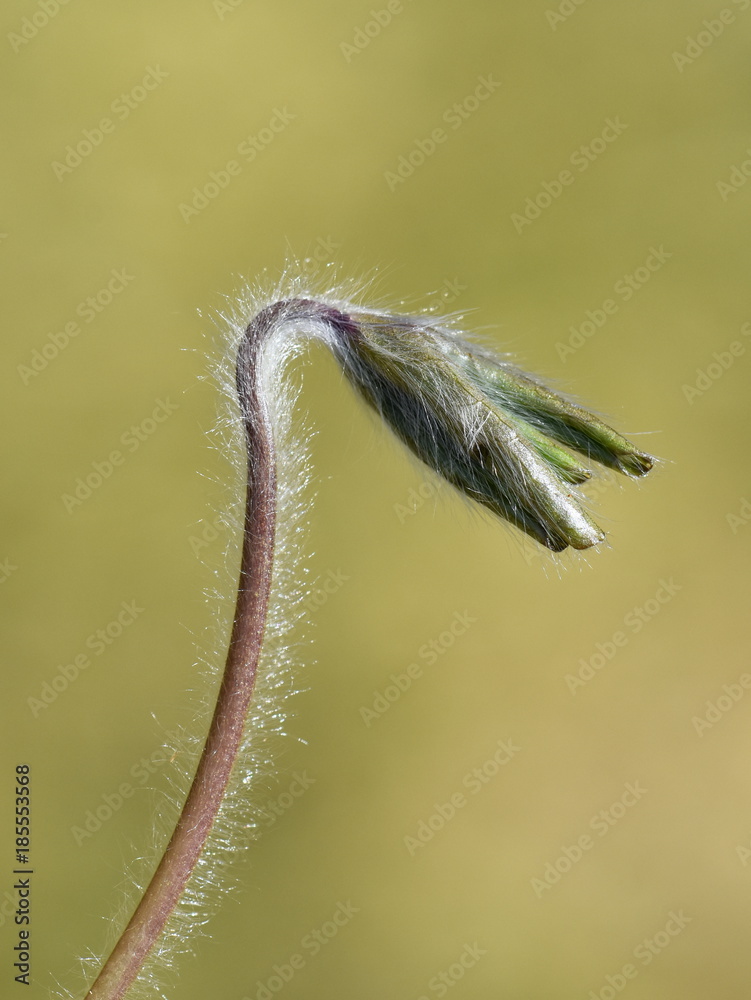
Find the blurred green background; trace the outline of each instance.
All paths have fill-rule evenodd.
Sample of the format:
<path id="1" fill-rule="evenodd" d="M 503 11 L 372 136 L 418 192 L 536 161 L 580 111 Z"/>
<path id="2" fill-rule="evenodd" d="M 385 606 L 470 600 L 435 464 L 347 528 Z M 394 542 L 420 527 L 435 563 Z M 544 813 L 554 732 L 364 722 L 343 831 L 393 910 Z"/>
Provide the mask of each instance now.
<path id="1" fill-rule="evenodd" d="M 610 545 L 557 563 L 442 490 L 362 411 L 323 350 L 312 351 L 299 406 L 311 415 L 318 498 L 310 511 L 310 570 L 323 589 L 308 609 L 312 640 L 274 772 L 259 779 L 256 802 L 273 816 L 236 871 L 243 889 L 225 903 L 168 991 L 170 998 L 330 997 L 581 998 L 747 997 L 751 873 L 747 579 L 751 485 L 748 473 L 749 260 L 751 4 L 582 2 L 309 4 L 252 0 L 111 4 L 10 1 L 4 7 L 2 90 L 3 457 L 2 576 L 5 634 L 0 933 L 3 995 L 11 995 L 14 928 L 5 905 L 12 881 L 11 783 L 16 762 L 32 765 L 34 797 L 33 987 L 26 995 L 45 998 L 56 980 L 75 992 L 77 956 L 102 949 L 126 866 L 143 851 L 175 765 L 164 761 L 165 732 L 190 723 L 204 683 L 194 663 L 215 613 L 202 594 L 217 585 L 231 596 L 232 570 L 221 572 L 225 534 L 209 526 L 233 497 L 231 466 L 206 444 L 219 393 L 205 375 L 215 316 L 246 279 L 274 281 L 292 255 L 314 283 L 328 283 L 333 260 L 344 277 L 373 276 L 378 301 L 467 312 L 466 324 L 531 369 L 567 387 L 665 462 L 644 484 L 603 482 L 591 494 Z M 125 458 L 86 500 L 67 509 L 63 498 L 116 448 Z M 414 662 L 423 675 L 368 726 L 362 714 Z M 144 610 L 98 653 L 86 639 L 116 619 L 126 601 Z M 42 693 L 81 652 L 91 663 L 44 708 L 33 708 Z M 86 820 L 125 784 L 130 793 L 91 837 L 75 836 Z M 357 909 L 316 952 L 309 936 L 346 903 Z M 305 961 L 281 991 L 273 969 L 300 953 Z M 488 765 L 501 740 L 518 748 L 504 766 Z M 457 637 L 447 632 L 458 613 L 472 619 Z M 465 777 L 485 765 L 484 784 Z"/>

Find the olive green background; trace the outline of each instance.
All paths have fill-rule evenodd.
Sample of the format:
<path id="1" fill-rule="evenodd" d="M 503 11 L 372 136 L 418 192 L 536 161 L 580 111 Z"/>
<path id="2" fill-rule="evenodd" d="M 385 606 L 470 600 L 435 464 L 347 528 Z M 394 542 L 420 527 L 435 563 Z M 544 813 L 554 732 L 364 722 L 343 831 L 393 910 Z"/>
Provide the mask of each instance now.
<path id="1" fill-rule="evenodd" d="M 251 998 L 298 951 L 306 961 L 280 993 L 289 1000 L 331 997 L 608 998 L 619 983 L 630 1000 L 747 996 L 751 829 L 749 692 L 698 733 L 695 720 L 748 670 L 748 367 L 751 363 L 748 236 L 751 186 L 733 168 L 748 160 L 751 8 L 689 1 L 570 4 L 556 20 L 554 3 L 404 3 L 379 27 L 367 3 L 70 2 L 43 23 L 42 5 L 14 0 L 3 7 L 2 341 L 4 678 L 0 846 L 0 896 L 12 885 L 11 783 L 16 762 L 32 765 L 34 805 L 33 987 L 23 995 L 44 998 L 57 980 L 75 992 L 77 957 L 102 950 L 125 869 L 143 851 L 175 765 L 161 763 L 142 784 L 131 770 L 165 744 L 165 732 L 190 723 L 203 689 L 195 648 L 209 643 L 213 611 L 202 595 L 216 586 L 231 596 L 233 566 L 222 572 L 223 532 L 195 555 L 195 541 L 233 498 L 232 466 L 207 444 L 220 393 L 204 375 L 216 316 L 246 279 L 274 282 L 291 256 L 315 284 L 327 285 L 335 261 L 343 278 L 370 276 L 378 302 L 467 312 L 465 324 L 533 370 L 572 390 L 664 462 L 643 484 L 604 482 L 591 496 L 610 543 L 594 553 L 553 560 L 432 483 L 359 405 L 321 348 L 304 369 L 300 413 L 310 412 L 318 496 L 308 515 L 311 577 L 342 582 L 314 611 L 286 737 L 275 742 L 276 770 L 258 781 L 257 805 L 280 799 L 300 773 L 315 781 L 247 850 L 237 873 L 242 889 L 224 904 L 167 992 L 174 1000 Z M 145 611 L 36 717 L 28 706 L 127 601 Z M 85 502 L 66 512 L 62 498 L 116 447 L 126 458 Z M 424 673 L 369 727 L 360 712 L 414 661 Z M 467 803 L 423 846 L 410 852 L 405 839 L 462 790 Z M 490 758 L 501 739 L 522 749 L 475 795 L 463 778 Z M 574 179 L 521 233 L 512 219 L 566 168 Z M 315 956 L 300 943 L 347 901 L 359 910 Z M 135 793 L 78 846 L 73 831 L 126 782 Z M 76 309 L 109 282 L 113 268 L 133 278 L 88 324 Z M 627 302 L 613 289 L 644 264 L 653 248 L 672 255 Z M 233 158 L 240 166 L 225 188 L 186 221 L 181 210 Z M 610 297 L 617 312 L 571 353 L 557 347 Z M 388 182 L 397 165 L 441 126 L 447 138 L 402 182 Z M 118 442 L 149 417 L 160 398 L 178 407 L 131 453 Z M 461 613 L 477 619 L 429 665 L 419 652 Z M 107 116 L 114 127 L 70 172 L 53 167 Z M 549 890 L 533 883 L 585 834 L 592 845 Z M 600 837 L 590 820 L 621 799 L 629 782 L 647 791 Z M 38 372 L 27 373 L 35 352 L 77 318 L 81 331 Z M 7 918 L 0 927 L 0 993 L 12 996 L 14 927 Z M 482 76 L 500 85 L 455 129 L 442 116 L 474 93 Z M 583 171 L 570 158 L 602 134 L 607 118 L 627 126 Z M 124 118 L 111 110 L 153 67 L 167 75 Z M 471 945 L 484 952 L 450 989 L 435 980 Z M 573 694 L 565 679 L 594 657 L 601 668 Z M 720 36 L 678 61 L 708 19 Z M 691 919 L 677 935 L 659 934 L 680 911 Z M 252 161 L 236 153 L 249 136 L 260 136 Z M 29 40 L 12 41 L 36 14 Z M 649 964 L 642 958 L 645 939 L 656 941 Z"/>

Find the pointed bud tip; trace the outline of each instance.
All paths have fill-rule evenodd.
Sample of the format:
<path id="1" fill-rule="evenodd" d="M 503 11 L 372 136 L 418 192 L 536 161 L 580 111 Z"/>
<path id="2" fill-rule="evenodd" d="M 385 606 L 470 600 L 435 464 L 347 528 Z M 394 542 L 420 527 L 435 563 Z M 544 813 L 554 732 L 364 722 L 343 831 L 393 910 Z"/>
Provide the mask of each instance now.
<path id="1" fill-rule="evenodd" d="M 634 452 L 620 457 L 621 469 L 625 474 L 640 477 L 645 475 L 654 467 L 655 461 L 653 457 L 645 453 Z"/>

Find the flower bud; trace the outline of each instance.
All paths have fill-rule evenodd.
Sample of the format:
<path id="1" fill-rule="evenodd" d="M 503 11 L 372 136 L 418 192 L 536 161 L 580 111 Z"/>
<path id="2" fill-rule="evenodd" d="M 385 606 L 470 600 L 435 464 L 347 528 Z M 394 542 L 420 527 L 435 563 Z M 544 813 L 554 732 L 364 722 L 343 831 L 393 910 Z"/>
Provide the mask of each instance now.
<path id="1" fill-rule="evenodd" d="M 654 462 L 597 417 L 569 401 L 489 351 L 472 344 L 449 329 L 424 325 L 419 319 L 356 310 L 340 316 L 339 331 L 332 346 L 349 380 L 399 437 L 424 462 L 468 497 L 489 508 L 552 550 L 584 549 L 604 540 L 604 534 L 585 510 L 574 488 L 592 474 L 561 445 L 629 476 L 645 475 Z"/>

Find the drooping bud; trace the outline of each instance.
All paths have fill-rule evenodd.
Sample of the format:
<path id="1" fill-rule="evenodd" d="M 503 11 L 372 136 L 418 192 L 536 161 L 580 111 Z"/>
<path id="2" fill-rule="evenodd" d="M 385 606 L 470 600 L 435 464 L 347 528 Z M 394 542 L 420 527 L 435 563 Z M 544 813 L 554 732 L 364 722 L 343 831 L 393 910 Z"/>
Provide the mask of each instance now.
<path id="1" fill-rule="evenodd" d="M 447 328 L 430 326 L 416 318 L 353 310 L 338 314 L 338 333 L 331 344 L 350 382 L 418 457 L 468 497 L 486 506 L 554 551 L 587 548 L 605 539 L 603 533 L 585 510 L 573 487 L 592 475 L 561 444 L 626 475 L 641 476 L 649 471 L 654 461 L 594 415 L 571 402 L 487 350 L 477 347 Z"/>

